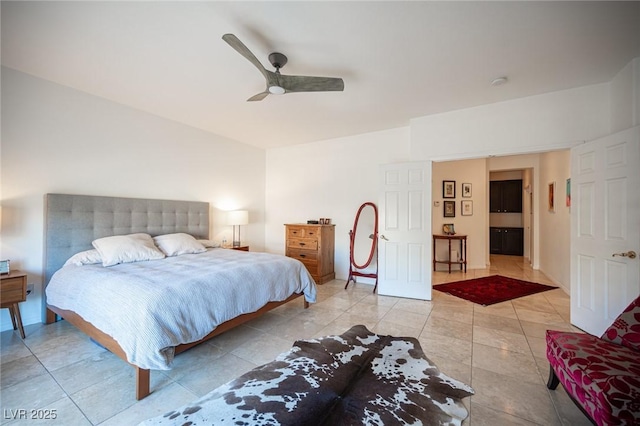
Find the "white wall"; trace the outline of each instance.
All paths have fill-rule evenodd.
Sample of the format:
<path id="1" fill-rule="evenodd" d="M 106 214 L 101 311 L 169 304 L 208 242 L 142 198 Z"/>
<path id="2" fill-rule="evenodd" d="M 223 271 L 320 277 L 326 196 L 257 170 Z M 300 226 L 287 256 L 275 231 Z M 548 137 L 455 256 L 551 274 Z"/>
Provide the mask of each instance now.
<path id="1" fill-rule="evenodd" d="M 610 84 L 611 122 L 610 134 L 612 134 L 640 124 L 640 58 L 635 58 L 622 69 L 615 77 Z"/>
<path id="2" fill-rule="evenodd" d="M 537 152 L 570 147 L 581 141 L 594 139 L 609 134 L 609 84 L 600 84 L 534 96 L 418 118 L 411 120 L 411 158 L 445 160 Z"/>
<path id="3" fill-rule="evenodd" d="M 250 210 L 251 225 L 242 229 L 253 249 L 261 250 L 263 245 L 265 153 L 261 150 L 193 128 L 36 78 L 14 70 L 2 68 L 2 134 L 1 157 L 2 229 L 0 259 L 10 258 L 12 267 L 28 272 L 28 282 L 36 284 L 36 289 L 21 306 L 24 324 L 40 322 L 42 309 L 43 195 L 50 192 L 114 196 L 207 201 L 212 205 L 212 237 L 220 240 L 223 235 L 230 240 L 231 228 L 224 224 L 225 215 L 220 210 L 242 208 Z M 7 309 L 2 309 L 0 320 L 1 330 L 12 328 Z"/>
<path id="4" fill-rule="evenodd" d="M 563 287 L 566 293 L 570 293 L 570 270 L 568 266 L 570 262 L 570 207 L 566 206 L 566 181 L 570 176 L 570 150 L 564 150 L 541 154 L 540 163 L 540 181 L 545 189 L 537 192 L 540 209 L 540 270 L 555 283 Z M 549 183 L 555 183 L 554 200 L 555 211 L 550 211 L 548 207 Z"/>
<path id="5" fill-rule="evenodd" d="M 487 203 L 488 197 L 488 191 L 485 159 L 442 162 L 433 162 L 432 167 L 432 225 L 433 233 L 441 233 L 443 223 L 453 223 L 456 233 L 467 235 L 467 269 L 477 269 L 486 267 L 486 253 L 488 249 L 487 218 L 489 208 Z M 456 181 L 455 218 L 444 217 L 444 201 L 442 184 L 443 180 L 452 180 Z M 444 242 L 436 245 L 436 259 L 446 260 L 448 256 L 448 247 Z M 461 206 L 462 200 L 471 200 L 473 207 L 473 214 L 469 216 L 463 216 Z M 472 183 L 472 196 L 468 198 L 462 198 L 462 183 Z M 437 270 L 446 270 L 449 266 L 442 264 L 437 264 Z M 434 202 L 438 202 L 438 206 L 434 206 Z"/>
<path id="6" fill-rule="evenodd" d="M 358 208 L 364 203 L 370 201 L 378 205 L 379 181 L 379 164 L 408 161 L 409 131 L 406 127 L 325 141 L 267 150 L 266 195 L 266 246 L 268 251 L 283 254 L 285 250 L 284 223 L 305 223 L 308 219 L 331 218 L 336 227 L 335 238 L 335 272 L 338 279 L 347 280 L 349 267 L 349 232 L 352 228 Z M 368 282 L 366 278 L 359 278 L 359 282 Z"/>

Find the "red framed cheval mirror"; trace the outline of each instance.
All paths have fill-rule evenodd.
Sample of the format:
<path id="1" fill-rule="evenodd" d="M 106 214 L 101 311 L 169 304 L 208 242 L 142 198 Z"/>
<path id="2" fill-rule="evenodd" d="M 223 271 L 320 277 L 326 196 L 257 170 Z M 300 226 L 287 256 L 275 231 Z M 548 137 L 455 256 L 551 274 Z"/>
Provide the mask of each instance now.
<path id="1" fill-rule="evenodd" d="M 350 241 L 350 258 L 349 275 L 345 287 L 346 290 L 351 281 L 356 282 L 356 277 L 363 277 L 375 279 L 375 283 L 373 291 L 375 293 L 377 289 L 378 279 L 378 266 L 377 251 L 378 229 L 378 211 L 376 205 L 371 202 L 366 202 L 360 206 L 355 217 L 353 229 L 349 231 Z M 372 264 L 375 256 L 375 271 L 372 270 Z"/>

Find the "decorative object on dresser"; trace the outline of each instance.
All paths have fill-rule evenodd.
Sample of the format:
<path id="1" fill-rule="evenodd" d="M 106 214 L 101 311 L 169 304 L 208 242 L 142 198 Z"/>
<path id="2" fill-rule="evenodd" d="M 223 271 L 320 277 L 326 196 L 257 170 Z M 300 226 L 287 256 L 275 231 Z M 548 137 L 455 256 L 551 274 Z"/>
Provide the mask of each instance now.
<path id="1" fill-rule="evenodd" d="M 10 261 L 8 260 L 0 260 L 0 274 L 2 275 L 9 274 L 10 272 Z"/>
<path id="2" fill-rule="evenodd" d="M 0 278 L 1 279 L 0 290 L 0 308 L 8 308 L 9 310 L 14 330 L 19 330 L 21 336 L 24 340 L 25 336 L 18 303 L 26 300 L 27 290 L 27 274 L 17 270 L 15 270 L 7 274 L 3 274 Z"/>
<path id="3" fill-rule="evenodd" d="M 373 291 L 375 293 L 377 289 L 378 279 L 377 242 L 378 238 L 378 211 L 376 205 L 371 202 L 366 202 L 359 207 L 354 222 L 353 230 L 349 230 L 350 242 L 350 263 L 348 280 L 345 285 L 345 290 L 351 281 L 356 282 L 356 276 L 376 279 Z M 355 256 L 357 242 L 359 247 L 369 247 L 368 257 L 364 262 L 358 263 Z M 365 272 L 357 271 L 366 269 L 372 262 L 375 253 L 376 259 L 375 272 Z M 361 223 L 361 232 L 358 238 L 357 229 L 359 223 Z M 367 214 L 365 210 L 368 206 L 372 212 Z M 365 215 L 361 218 L 362 211 L 365 211 Z M 370 227 L 362 229 L 365 226 Z M 368 232 L 370 228 L 372 232 Z"/>
<path id="4" fill-rule="evenodd" d="M 286 256 L 300 260 L 305 266 L 317 284 L 321 284 L 335 279 L 334 262 L 335 225 L 295 224 L 285 224 L 286 231 Z"/>
<path id="5" fill-rule="evenodd" d="M 228 212 L 228 224 L 233 226 L 233 247 L 237 247 L 241 246 L 241 240 L 240 231 L 241 225 L 248 225 L 248 211 L 244 210 L 237 210 Z M 236 227 L 238 228 L 237 239 L 236 238 Z"/>

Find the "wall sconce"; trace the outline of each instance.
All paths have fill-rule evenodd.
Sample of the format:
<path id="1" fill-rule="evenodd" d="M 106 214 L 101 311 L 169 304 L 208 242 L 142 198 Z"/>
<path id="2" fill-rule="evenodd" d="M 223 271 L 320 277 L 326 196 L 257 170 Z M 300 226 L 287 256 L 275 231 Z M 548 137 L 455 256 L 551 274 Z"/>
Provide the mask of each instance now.
<path id="1" fill-rule="evenodd" d="M 248 211 L 244 210 L 237 210 L 228 212 L 227 220 L 228 224 L 233 226 L 233 247 L 238 247 L 241 245 L 240 228 L 241 225 L 248 225 Z M 238 230 L 237 240 L 236 238 L 236 226 Z"/>

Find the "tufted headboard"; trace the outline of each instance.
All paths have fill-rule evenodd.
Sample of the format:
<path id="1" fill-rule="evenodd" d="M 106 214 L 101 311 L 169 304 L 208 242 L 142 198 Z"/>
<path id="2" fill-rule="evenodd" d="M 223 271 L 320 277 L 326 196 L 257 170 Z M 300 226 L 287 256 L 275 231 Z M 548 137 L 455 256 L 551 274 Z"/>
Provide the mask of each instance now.
<path id="1" fill-rule="evenodd" d="M 92 249 L 92 241 L 101 237 L 143 232 L 154 236 L 178 232 L 188 233 L 199 239 L 207 239 L 209 235 L 209 203 L 201 202 L 128 198 L 59 194 L 45 194 L 44 253 L 44 268 L 45 286 L 51 277 L 72 255 L 81 251 Z"/>

